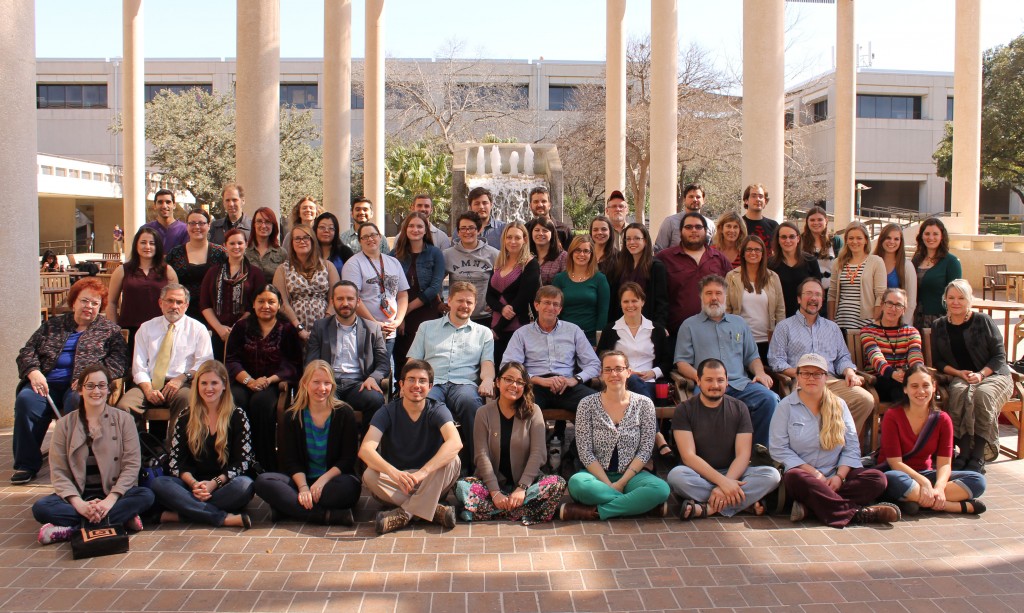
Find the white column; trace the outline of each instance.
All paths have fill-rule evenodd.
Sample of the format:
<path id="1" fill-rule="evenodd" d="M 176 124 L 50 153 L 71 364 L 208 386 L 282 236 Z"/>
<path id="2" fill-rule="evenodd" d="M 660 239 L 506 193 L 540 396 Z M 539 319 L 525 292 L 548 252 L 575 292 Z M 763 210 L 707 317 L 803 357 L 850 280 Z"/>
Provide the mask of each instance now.
<path id="1" fill-rule="evenodd" d="M 677 169 L 678 165 L 677 136 L 677 99 L 678 85 L 677 68 L 678 46 L 678 15 L 677 0 L 661 0 L 652 3 L 651 24 L 651 122 L 650 207 L 650 227 L 659 228 L 665 217 L 675 213 L 677 202 Z"/>
<path id="2" fill-rule="evenodd" d="M 139 227 L 146 222 L 147 195 L 144 123 L 144 51 L 143 47 L 144 33 L 143 0 L 122 0 L 123 18 L 122 28 L 123 32 L 122 93 L 123 130 L 122 134 L 123 164 L 122 189 L 124 217 L 123 226 L 126 236 L 131 237 Z"/>
<path id="3" fill-rule="evenodd" d="M 743 95 L 742 182 L 744 187 L 754 183 L 764 184 L 770 194 L 770 201 L 765 211 L 766 216 L 779 221 L 783 220 L 784 167 L 784 0 L 743 0 Z"/>
<path id="4" fill-rule="evenodd" d="M 236 101 L 236 180 L 247 190 L 246 213 L 250 215 L 259 207 L 267 206 L 276 212 L 280 211 L 280 11 L 279 0 L 237 0 L 237 56 Z"/>
<path id="5" fill-rule="evenodd" d="M 853 220 L 856 161 L 856 60 L 854 0 L 837 0 L 836 44 L 835 99 L 835 137 L 834 228 L 843 229 Z"/>
<path id="6" fill-rule="evenodd" d="M 385 131 L 384 8 L 385 0 L 366 0 L 365 27 L 365 85 L 364 108 L 364 195 L 372 201 L 374 206 L 373 220 L 377 223 L 382 233 L 386 232 L 385 225 L 385 166 L 384 155 Z"/>
<path id="7" fill-rule="evenodd" d="M 325 35 L 323 111 L 324 185 L 324 208 L 339 217 L 340 231 L 350 224 L 351 182 L 351 28 L 352 0 L 325 0 Z"/>
<path id="8" fill-rule="evenodd" d="M 956 233 L 975 234 L 978 230 L 981 145 L 981 80 L 982 58 L 980 36 L 981 0 L 956 0 L 955 35 L 953 151 L 951 210 L 959 215 L 948 219 L 949 230 Z"/>
<path id="9" fill-rule="evenodd" d="M 605 159 L 605 198 L 614 190 L 625 190 L 626 150 L 626 45 L 624 21 L 625 17 L 626 0 L 606 0 L 606 136 Z M 641 202 L 634 206 L 642 206 Z"/>
<path id="10" fill-rule="evenodd" d="M 31 0 L 0 0 L 0 66 L 0 125 L 4 126 L 0 133 L 0 182 L 5 196 L 0 200 L 0 211 L 8 223 L 0 224 L 0 240 L 3 244 L 3 256 L 0 260 L 0 285 L 5 293 L 4 332 L 0 337 L 0 374 L 0 427 L 10 427 L 13 423 L 13 402 L 19 380 L 14 358 L 40 322 L 39 311 L 40 305 L 39 278 L 35 271 L 39 269 L 39 210 L 37 184 L 38 178 L 37 149 L 35 41 L 35 2 Z"/>

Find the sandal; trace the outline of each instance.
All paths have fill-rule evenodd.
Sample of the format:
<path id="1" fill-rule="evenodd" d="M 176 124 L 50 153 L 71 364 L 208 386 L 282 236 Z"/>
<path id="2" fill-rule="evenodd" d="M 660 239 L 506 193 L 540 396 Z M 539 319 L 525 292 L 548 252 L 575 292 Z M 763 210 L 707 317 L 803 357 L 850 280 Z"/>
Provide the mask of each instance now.
<path id="1" fill-rule="evenodd" d="M 979 499 L 970 499 L 960 502 L 961 514 L 979 515 L 985 512 L 987 509 L 986 505 Z M 972 510 L 968 510 L 968 504 L 971 505 Z"/>
<path id="2" fill-rule="evenodd" d="M 691 499 L 683 500 L 679 518 L 683 521 L 698 519 L 708 518 L 708 506 L 706 502 L 698 502 Z M 698 508 L 700 511 L 699 515 L 697 512 Z"/>

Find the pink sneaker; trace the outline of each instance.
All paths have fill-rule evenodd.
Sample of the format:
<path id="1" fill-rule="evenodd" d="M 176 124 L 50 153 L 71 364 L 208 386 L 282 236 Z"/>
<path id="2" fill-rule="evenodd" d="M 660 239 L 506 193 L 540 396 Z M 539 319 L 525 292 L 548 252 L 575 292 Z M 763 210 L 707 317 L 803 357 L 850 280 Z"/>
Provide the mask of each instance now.
<path id="1" fill-rule="evenodd" d="M 47 545 L 52 543 L 69 541 L 75 528 L 67 526 L 57 526 L 51 523 L 47 523 L 40 528 L 37 539 L 41 545 Z"/>
<path id="2" fill-rule="evenodd" d="M 136 515 L 129 520 L 124 523 L 125 529 L 130 532 L 139 532 L 143 531 L 143 524 L 140 516 Z"/>

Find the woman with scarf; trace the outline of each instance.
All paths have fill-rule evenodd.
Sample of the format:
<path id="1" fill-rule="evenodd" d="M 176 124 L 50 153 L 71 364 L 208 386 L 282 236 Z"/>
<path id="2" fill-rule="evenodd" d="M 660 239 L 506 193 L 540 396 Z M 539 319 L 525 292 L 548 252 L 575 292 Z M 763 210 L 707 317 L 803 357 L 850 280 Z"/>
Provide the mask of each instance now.
<path id="1" fill-rule="evenodd" d="M 202 315 L 213 332 L 212 340 L 215 359 L 223 360 L 225 345 L 232 326 L 248 312 L 257 289 L 263 287 L 266 283 L 261 268 L 251 265 L 244 255 L 247 247 L 245 233 L 237 227 L 226 232 L 224 246 L 227 252 L 227 263 L 213 266 L 207 272 L 203 280 L 200 293 L 200 307 Z"/>

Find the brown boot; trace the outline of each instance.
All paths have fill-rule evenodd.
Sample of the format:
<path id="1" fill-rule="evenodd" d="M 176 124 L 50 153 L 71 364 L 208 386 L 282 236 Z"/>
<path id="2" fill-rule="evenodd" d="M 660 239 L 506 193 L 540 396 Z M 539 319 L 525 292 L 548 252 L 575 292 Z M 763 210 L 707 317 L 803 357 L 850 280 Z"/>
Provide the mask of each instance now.
<path id="1" fill-rule="evenodd" d="M 438 504 L 436 507 L 432 522 L 443 527 L 445 529 L 453 529 L 456 524 L 456 518 L 454 508 L 448 505 Z"/>
<path id="2" fill-rule="evenodd" d="M 585 505 L 570 502 L 562 504 L 559 510 L 559 519 L 563 521 L 571 521 L 575 520 L 586 521 L 598 520 L 600 518 L 597 510 L 595 506 Z"/>
<path id="3" fill-rule="evenodd" d="M 901 517 L 901 511 L 897 505 L 890 503 L 877 503 L 873 505 L 862 507 L 853 518 L 854 522 L 867 524 L 870 523 L 892 523 L 900 521 Z"/>

